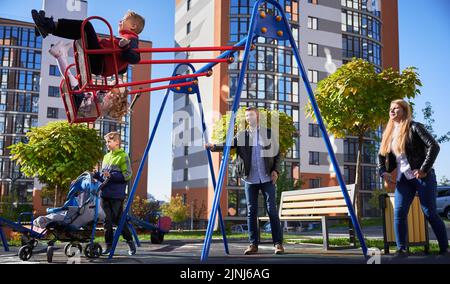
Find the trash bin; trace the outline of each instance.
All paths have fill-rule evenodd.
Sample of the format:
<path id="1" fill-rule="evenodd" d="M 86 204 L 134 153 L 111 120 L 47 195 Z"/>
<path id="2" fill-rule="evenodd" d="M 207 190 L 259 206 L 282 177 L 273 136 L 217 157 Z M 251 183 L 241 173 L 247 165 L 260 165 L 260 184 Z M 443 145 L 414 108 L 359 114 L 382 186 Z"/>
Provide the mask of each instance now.
<path id="1" fill-rule="evenodd" d="M 407 219 L 407 236 L 406 247 L 408 251 L 410 246 L 424 246 L 425 253 L 429 254 L 429 247 L 428 224 L 422 211 L 418 195 L 416 195 L 411 205 Z M 395 206 L 393 193 L 389 193 L 380 195 L 380 207 L 382 212 L 384 245 L 385 254 L 389 254 L 389 246 L 395 246 L 396 244 L 394 228 L 394 210 Z"/>

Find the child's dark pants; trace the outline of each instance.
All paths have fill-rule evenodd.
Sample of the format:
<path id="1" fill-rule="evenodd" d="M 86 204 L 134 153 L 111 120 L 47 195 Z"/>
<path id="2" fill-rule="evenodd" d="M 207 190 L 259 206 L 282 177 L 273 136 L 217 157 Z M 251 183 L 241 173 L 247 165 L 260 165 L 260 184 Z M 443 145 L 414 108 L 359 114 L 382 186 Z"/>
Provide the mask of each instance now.
<path id="1" fill-rule="evenodd" d="M 64 38 L 76 40 L 81 39 L 81 28 L 83 21 L 79 20 L 65 19 L 58 19 L 57 25 L 53 35 Z M 87 22 L 84 28 L 86 41 L 88 49 L 101 49 L 98 39 L 97 34 L 94 28 L 90 22 Z M 88 56 L 91 70 L 91 73 L 98 75 L 102 74 L 103 66 L 103 62 L 104 56 L 101 54 L 92 54 Z"/>
<path id="2" fill-rule="evenodd" d="M 118 225 L 122 214 L 123 208 L 123 200 L 118 199 L 102 198 L 103 203 L 102 204 L 106 217 L 104 226 L 105 230 L 105 242 L 108 246 L 112 246 L 114 232 L 113 229 L 113 224 Z M 122 235 L 124 239 L 128 242 L 132 241 L 132 236 L 126 222 L 122 231 Z"/>

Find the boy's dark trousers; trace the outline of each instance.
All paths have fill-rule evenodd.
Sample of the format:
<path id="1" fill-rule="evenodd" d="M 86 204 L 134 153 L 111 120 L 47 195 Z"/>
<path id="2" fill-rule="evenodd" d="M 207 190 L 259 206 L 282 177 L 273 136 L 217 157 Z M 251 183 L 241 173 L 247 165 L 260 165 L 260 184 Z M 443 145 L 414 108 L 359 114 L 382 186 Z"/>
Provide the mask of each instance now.
<path id="1" fill-rule="evenodd" d="M 102 206 L 106 215 L 104 227 L 105 231 L 105 242 L 107 246 L 112 246 L 114 233 L 113 228 L 113 224 L 117 225 L 119 224 L 123 209 L 123 200 L 119 199 L 102 198 Z M 122 235 L 124 239 L 128 242 L 132 241 L 132 235 L 126 222 L 122 230 Z"/>
<path id="2" fill-rule="evenodd" d="M 53 35 L 64 38 L 76 40 L 81 39 L 81 27 L 83 22 L 82 20 L 64 19 L 58 19 L 55 31 L 54 30 Z M 87 45 L 87 49 L 101 49 L 98 39 L 97 34 L 94 28 L 90 22 L 87 22 L 84 28 Z M 103 62 L 104 56 L 101 54 L 92 54 L 88 55 L 91 73 L 98 75 L 102 74 L 103 66 Z"/>

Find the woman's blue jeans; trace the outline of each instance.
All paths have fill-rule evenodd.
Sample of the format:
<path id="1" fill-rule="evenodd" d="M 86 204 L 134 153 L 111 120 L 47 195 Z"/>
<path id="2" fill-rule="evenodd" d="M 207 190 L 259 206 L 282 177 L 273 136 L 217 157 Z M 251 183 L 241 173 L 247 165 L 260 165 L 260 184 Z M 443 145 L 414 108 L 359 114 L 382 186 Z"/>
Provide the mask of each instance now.
<path id="1" fill-rule="evenodd" d="M 396 237 L 397 249 L 406 249 L 407 225 L 407 218 L 410 206 L 417 192 L 419 196 L 421 207 L 426 219 L 430 224 L 437 238 L 441 252 L 447 250 L 448 246 L 448 240 L 446 228 L 444 223 L 438 214 L 436 204 L 437 184 L 434 170 L 431 170 L 425 178 L 408 180 L 402 173 L 401 179 L 397 181 L 395 193 L 394 227 Z"/>

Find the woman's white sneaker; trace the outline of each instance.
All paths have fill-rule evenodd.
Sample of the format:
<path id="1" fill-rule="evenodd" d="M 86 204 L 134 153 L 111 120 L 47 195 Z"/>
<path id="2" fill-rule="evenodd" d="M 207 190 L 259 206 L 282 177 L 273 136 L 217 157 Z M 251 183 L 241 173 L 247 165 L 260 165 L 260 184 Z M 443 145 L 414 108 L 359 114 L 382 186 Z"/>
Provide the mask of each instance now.
<path id="1" fill-rule="evenodd" d="M 64 43 L 63 41 L 59 41 L 55 44 L 52 44 L 50 50 L 49 48 L 49 53 L 56 58 L 63 56 L 68 57 L 68 51 L 71 47 L 72 42 Z"/>

